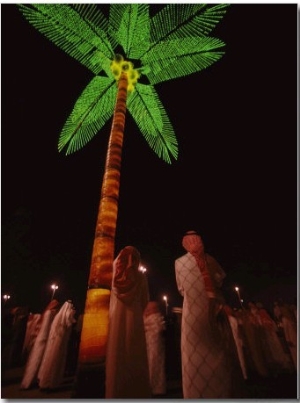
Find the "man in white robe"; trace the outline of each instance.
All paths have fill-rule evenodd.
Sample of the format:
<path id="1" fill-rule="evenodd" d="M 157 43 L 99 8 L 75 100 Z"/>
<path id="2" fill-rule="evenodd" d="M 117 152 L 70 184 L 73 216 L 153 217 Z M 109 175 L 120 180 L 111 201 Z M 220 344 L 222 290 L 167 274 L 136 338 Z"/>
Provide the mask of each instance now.
<path id="1" fill-rule="evenodd" d="M 151 392 L 147 356 L 146 342 L 143 319 L 143 313 L 149 299 L 148 286 L 145 275 L 139 271 L 140 259 L 140 254 L 133 246 L 126 246 L 119 254 L 115 260 L 113 266 L 113 275 L 109 314 L 109 325 L 108 340 L 106 358 L 106 392 L 105 397 L 112 399 L 119 398 L 123 399 L 146 398 L 151 398 Z"/>
<path id="2" fill-rule="evenodd" d="M 75 316 L 75 310 L 71 301 L 66 301 L 56 315 L 51 325 L 50 331 L 45 350 L 38 374 L 39 387 L 42 389 L 47 389 L 49 390 L 57 388 L 62 383 L 65 370 L 68 345 L 73 324 L 75 323 L 74 314 Z"/>
<path id="3" fill-rule="evenodd" d="M 204 252 L 204 248 L 201 237 L 194 231 L 189 231 L 183 238 L 183 245 L 187 253 L 175 261 L 175 272 L 178 289 L 183 298 L 181 342 L 183 398 L 193 398 L 222 399 L 244 397 L 244 383 L 230 326 L 226 315 L 223 310 L 224 302 L 220 289 L 225 273 L 215 259 Z"/>
<path id="4" fill-rule="evenodd" d="M 28 358 L 35 341 L 41 325 L 41 321 L 42 315 L 39 313 L 34 314 L 30 313 L 28 317 L 27 323 L 26 326 L 26 330 L 22 351 L 22 359 L 25 363 L 26 362 Z"/>
<path id="5" fill-rule="evenodd" d="M 165 355 L 165 339 L 164 332 L 166 329 L 165 321 L 163 316 L 160 311 L 158 303 L 150 300 L 144 312 L 144 322 L 146 338 L 150 381 L 153 396 L 164 395 L 166 394 L 166 378 Z"/>
<path id="6" fill-rule="evenodd" d="M 21 389 L 27 389 L 31 387 L 37 380 L 37 375 L 42 361 L 46 346 L 52 322 L 56 314 L 59 303 L 57 300 L 52 300 L 48 305 L 42 315 L 41 326 L 29 356 L 27 360 L 24 374 L 21 383 Z"/>

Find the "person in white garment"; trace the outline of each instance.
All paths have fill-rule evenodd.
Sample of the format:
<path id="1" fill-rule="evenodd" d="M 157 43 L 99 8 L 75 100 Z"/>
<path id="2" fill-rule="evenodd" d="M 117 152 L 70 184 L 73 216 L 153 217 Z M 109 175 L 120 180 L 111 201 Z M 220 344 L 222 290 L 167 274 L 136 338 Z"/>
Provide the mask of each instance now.
<path id="1" fill-rule="evenodd" d="M 223 307 L 225 302 L 220 289 L 225 275 L 224 271 L 216 260 L 204 251 L 204 247 L 201 237 L 194 231 L 189 231 L 183 236 L 182 244 L 187 253 L 175 260 L 175 273 L 178 290 L 183 297 L 182 324 L 181 335 L 182 380 L 183 397 L 195 399 L 202 398 L 213 399 L 242 398 L 246 397 L 244 381 L 238 358 L 237 352 L 230 325 Z"/>
<path id="2" fill-rule="evenodd" d="M 66 360 L 68 348 L 68 344 L 73 324 L 75 323 L 74 314 L 75 316 L 75 310 L 71 301 L 66 301 L 62 306 L 52 322 L 43 358 L 37 376 L 40 389 L 45 389 L 50 390 L 58 388 L 63 380 L 66 363 Z"/>
<path id="3" fill-rule="evenodd" d="M 37 382 L 37 375 L 42 361 L 46 346 L 52 322 L 53 321 L 58 309 L 59 303 L 57 300 L 53 299 L 48 305 L 42 315 L 41 322 L 41 326 L 37 335 L 29 356 L 27 360 L 25 369 L 23 377 L 21 383 L 21 389 L 29 389 L 33 384 Z"/>
<path id="4" fill-rule="evenodd" d="M 281 300 L 274 302 L 274 314 L 277 319 L 280 323 L 282 327 L 284 335 L 293 363 L 295 371 L 298 371 L 297 352 L 298 339 L 297 334 L 297 322 L 294 315 L 291 311 L 287 303 L 285 303 Z"/>
<path id="5" fill-rule="evenodd" d="M 263 343 L 263 352 L 270 372 L 272 376 L 277 376 L 282 373 L 291 373 L 293 369 L 293 364 L 288 354 L 286 354 L 278 336 L 277 331 L 277 326 L 275 322 L 271 317 L 267 311 L 260 302 L 256 302 L 255 304 L 257 308 L 257 316 L 259 324 L 262 330 L 261 336 Z"/>
<path id="6" fill-rule="evenodd" d="M 148 364 L 145 333 L 144 329 L 143 314 L 145 308 L 149 300 L 149 296 L 147 280 L 145 276 L 139 269 L 141 259 L 139 251 L 135 248 L 131 246 L 127 246 L 120 251 L 113 264 L 113 274 L 109 313 L 109 324 L 108 339 L 106 357 L 106 372 L 105 397 L 111 399 L 122 398 L 120 399 L 151 398 L 151 391 Z"/>
<path id="7" fill-rule="evenodd" d="M 41 321 L 42 315 L 39 313 L 30 313 L 27 320 L 25 337 L 24 340 L 22 351 L 22 361 L 26 363 L 26 362 L 28 358 L 35 341 L 41 325 Z"/>
<path id="8" fill-rule="evenodd" d="M 246 362 L 244 352 L 244 341 L 240 331 L 239 324 L 237 317 L 236 317 L 233 309 L 227 304 L 225 304 L 224 309 L 228 317 L 229 322 L 232 330 L 232 332 L 236 346 L 239 360 L 244 379 L 248 379 L 248 375 Z"/>
<path id="9" fill-rule="evenodd" d="M 146 338 L 149 371 L 151 387 L 153 396 L 166 395 L 166 379 L 165 356 L 165 337 L 164 332 L 166 329 L 165 320 L 160 310 L 159 305 L 156 301 L 149 301 L 149 302 L 144 312 L 144 322 Z"/>

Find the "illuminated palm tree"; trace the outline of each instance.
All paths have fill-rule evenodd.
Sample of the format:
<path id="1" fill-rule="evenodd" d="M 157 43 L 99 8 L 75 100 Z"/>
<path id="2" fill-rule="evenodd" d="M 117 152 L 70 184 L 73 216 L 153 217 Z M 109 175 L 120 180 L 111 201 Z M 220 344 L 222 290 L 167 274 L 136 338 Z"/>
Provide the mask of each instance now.
<path id="1" fill-rule="evenodd" d="M 101 6 L 94 4 L 19 4 L 18 6 L 27 20 L 57 46 L 88 68 L 95 75 L 77 100 L 60 133 L 58 145 L 59 152 L 65 149 L 67 155 L 80 149 L 94 137 L 111 117 L 113 118 L 107 153 L 93 248 L 78 361 L 77 382 L 77 397 L 98 397 L 104 395 L 105 357 L 108 326 L 108 313 L 112 274 L 119 193 L 122 149 L 126 109 L 131 114 L 149 145 L 158 156 L 168 163 L 172 163 L 171 158 L 177 159 L 178 150 L 176 137 L 172 125 L 155 89 L 153 86 L 164 81 L 192 74 L 208 67 L 222 57 L 224 44 L 221 40 L 207 36 L 223 17 L 228 5 L 180 4 L 167 4 L 151 17 L 149 4 L 110 4 L 108 18 L 101 10 Z M 92 392 L 91 385 L 95 381 L 99 392 Z"/>

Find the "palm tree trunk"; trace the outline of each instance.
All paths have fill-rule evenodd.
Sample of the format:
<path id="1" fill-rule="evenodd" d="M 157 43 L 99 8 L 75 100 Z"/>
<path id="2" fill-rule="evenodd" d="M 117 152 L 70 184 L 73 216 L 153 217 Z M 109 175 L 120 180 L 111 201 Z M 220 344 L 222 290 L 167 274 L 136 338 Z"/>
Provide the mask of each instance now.
<path id="1" fill-rule="evenodd" d="M 127 90 L 127 73 L 122 73 L 118 83 L 118 90 L 108 147 L 96 227 L 91 262 L 87 293 L 79 351 L 76 377 L 72 398 L 105 398 L 105 362 L 108 331 L 108 317 L 112 276 L 112 267 L 114 258 L 115 238 L 117 218 L 123 141 L 125 123 Z"/>

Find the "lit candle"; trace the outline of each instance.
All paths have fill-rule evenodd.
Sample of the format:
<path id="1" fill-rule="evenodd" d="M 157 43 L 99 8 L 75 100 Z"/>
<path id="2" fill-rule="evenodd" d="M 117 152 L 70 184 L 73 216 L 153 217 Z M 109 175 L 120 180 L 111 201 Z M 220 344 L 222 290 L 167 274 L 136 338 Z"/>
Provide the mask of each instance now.
<path id="1" fill-rule="evenodd" d="M 143 274 L 144 273 L 148 270 L 143 266 L 142 265 L 139 267 L 139 272 L 140 270 Z"/>
<path id="2" fill-rule="evenodd" d="M 51 301 L 53 299 L 55 292 L 58 288 L 59 287 L 55 284 L 52 284 L 51 287 L 53 290 Z"/>
<path id="3" fill-rule="evenodd" d="M 240 295 L 239 286 L 238 288 L 236 285 L 235 290 L 237 293 L 241 307 L 243 308 L 242 301 Z"/>
<path id="4" fill-rule="evenodd" d="M 9 299 L 10 299 L 10 295 L 6 294 L 3 296 L 4 302 L 4 306 Z"/>
<path id="5" fill-rule="evenodd" d="M 166 295 L 165 296 L 164 294 L 163 299 L 165 301 L 166 313 L 166 317 L 168 314 L 168 299 Z"/>

